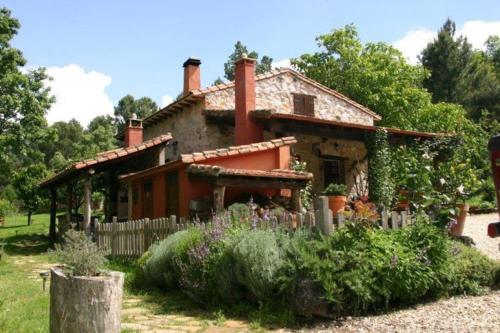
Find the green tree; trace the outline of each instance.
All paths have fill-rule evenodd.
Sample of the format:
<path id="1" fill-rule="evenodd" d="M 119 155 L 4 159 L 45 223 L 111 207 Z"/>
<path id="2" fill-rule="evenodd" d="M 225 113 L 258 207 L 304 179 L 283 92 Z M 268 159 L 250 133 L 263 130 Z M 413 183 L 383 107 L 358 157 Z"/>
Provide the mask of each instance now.
<path id="1" fill-rule="evenodd" d="M 144 119 L 158 110 L 158 106 L 151 98 L 147 97 L 142 97 L 138 99 L 134 99 L 134 97 L 130 95 L 127 95 L 120 99 L 117 105 L 114 109 L 115 123 L 119 125 L 122 125 L 135 113 L 139 119 Z"/>
<path id="2" fill-rule="evenodd" d="M 272 68 L 272 63 L 273 59 L 268 56 L 263 56 L 259 61 L 258 59 L 259 57 L 257 52 L 253 51 L 249 52 L 246 46 L 239 41 L 237 41 L 233 52 L 229 57 L 227 62 L 224 65 L 224 76 L 227 80 L 232 81 L 234 80 L 234 62 L 238 60 L 245 54 L 249 57 L 257 60 L 256 69 L 256 73 L 259 74 L 270 71 Z M 222 82 L 221 78 L 217 79 L 215 84 L 223 83 Z"/>
<path id="3" fill-rule="evenodd" d="M 460 36 L 455 39 L 456 28 L 455 23 L 448 18 L 438 33 L 437 39 L 427 45 L 427 46 L 422 52 L 420 59 L 424 68 L 430 71 L 430 76 L 424 80 L 424 85 L 432 94 L 433 102 L 456 102 L 460 101 L 461 92 L 458 87 L 462 71 L 467 67 L 472 55 L 472 49 L 466 38 Z"/>
<path id="4" fill-rule="evenodd" d="M 292 60 L 292 64 L 307 76 L 328 87 L 335 89 L 382 116 L 381 125 L 412 129 L 418 129 L 417 115 L 430 104 L 430 96 L 422 86 L 423 79 L 427 76 L 427 72 L 419 66 L 412 66 L 406 62 L 400 51 L 385 43 L 368 43 L 364 45 L 360 41 L 356 28 L 351 24 L 327 34 L 319 36 L 317 40 L 320 51 L 312 54 L 304 54 L 297 58 Z"/>
<path id="5" fill-rule="evenodd" d="M 40 182 L 45 179 L 48 174 L 45 165 L 41 163 L 37 163 L 29 166 L 22 169 L 14 175 L 14 185 L 17 193 L 17 197 L 23 202 L 23 207 L 28 216 L 28 225 L 32 225 L 32 215 L 39 207 L 42 203 L 44 199 L 43 193 L 39 186 Z"/>
<path id="6" fill-rule="evenodd" d="M 10 11 L 5 8 L 0 8 L 0 189 L 12 182 L 13 170 L 21 170 L 25 167 L 43 160 L 43 153 L 38 149 L 41 142 L 46 141 L 46 131 L 47 125 L 44 116 L 54 99 L 49 96 L 49 90 L 43 83 L 47 77 L 43 68 L 27 71 L 22 68 L 27 64 L 20 50 L 12 47 L 10 43 L 17 33 L 20 27 L 19 21 L 12 17 Z"/>
<path id="7" fill-rule="evenodd" d="M 500 36 L 496 35 L 497 36 L 491 36 L 487 39 L 486 44 L 486 55 L 494 65 L 496 69 L 498 75 L 500 76 Z"/>

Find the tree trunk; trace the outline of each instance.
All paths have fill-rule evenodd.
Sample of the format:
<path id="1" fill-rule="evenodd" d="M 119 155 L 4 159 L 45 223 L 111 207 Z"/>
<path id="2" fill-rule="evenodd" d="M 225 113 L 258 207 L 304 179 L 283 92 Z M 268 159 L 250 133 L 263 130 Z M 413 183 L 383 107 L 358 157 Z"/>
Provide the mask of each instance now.
<path id="1" fill-rule="evenodd" d="M 32 210 L 28 211 L 28 226 L 31 226 L 32 224 L 32 211 L 30 211 Z"/>
<path id="2" fill-rule="evenodd" d="M 123 289 L 124 274 L 120 272 L 109 272 L 109 274 L 95 277 L 74 277 L 66 276 L 59 268 L 53 268 L 51 272 L 50 295 L 50 333 L 77 333 L 96 332 L 119 333 L 121 321 L 121 308 Z"/>

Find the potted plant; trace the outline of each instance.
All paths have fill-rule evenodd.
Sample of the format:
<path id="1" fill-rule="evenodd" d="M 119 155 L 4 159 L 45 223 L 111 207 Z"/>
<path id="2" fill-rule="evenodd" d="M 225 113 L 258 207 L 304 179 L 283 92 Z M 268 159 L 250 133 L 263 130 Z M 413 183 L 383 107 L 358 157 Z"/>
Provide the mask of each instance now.
<path id="1" fill-rule="evenodd" d="M 453 236 L 462 236 L 467 215 L 469 211 L 469 205 L 465 201 L 467 197 L 462 184 L 456 189 L 457 193 L 457 200 L 455 212 L 456 223 L 452 224 L 450 231 Z"/>
<path id="2" fill-rule="evenodd" d="M 337 214 L 344 211 L 347 199 L 347 188 L 345 184 L 340 184 L 330 183 L 327 187 L 323 192 L 324 195 L 328 196 L 329 202 L 329 207 L 333 214 Z"/>
<path id="3" fill-rule="evenodd" d="M 55 247 L 57 259 L 64 265 L 52 268 L 51 273 L 50 296 L 50 332 L 120 332 L 120 321 L 124 274 L 120 272 L 110 272 L 103 269 L 106 260 L 103 253 L 83 232 L 68 230 L 64 238 L 64 245 Z"/>
<path id="4" fill-rule="evenodd" d="M 410 206 L 409 205 L 409 191 L 404 187 L 403 187 L 399 190 L 398 201 L 395 207 L 399 210 L 408 210 Z"/>

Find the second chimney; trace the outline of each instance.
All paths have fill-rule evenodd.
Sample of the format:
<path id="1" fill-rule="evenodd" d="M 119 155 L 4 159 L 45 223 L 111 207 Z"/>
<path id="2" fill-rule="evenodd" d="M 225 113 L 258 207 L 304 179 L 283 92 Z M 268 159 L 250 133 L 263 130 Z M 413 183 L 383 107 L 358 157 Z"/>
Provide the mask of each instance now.
<path id="1" fill-rule="evenodd" d="M 255 67 L 256 59 L 248 58 L 244 53 L 241 59 L 235 61 L 235 145 L 244 145 L 263 141 L 263 131 L 261 125 L 257 124 L 250 116 L 250 112 L 255 110 L 256 104 L 255 81 Z"/>
<path id="2" fill-rule="evenodd" d="M 134 116 L 127 121 L 125 131 L 125 139 L 124 146 L 125 148 L 136 145 L 141 144 L 143 141 L 143 131 L 142 120 L 138 119 Z"/>
<path id="3" fill-rule="evenodd" d="M 185 61 L 183 65 L 184 69 L 184 84 L 183 95 L 187 95 L 191 90 L 200 89 L 201 85 L 200 73 L 200 69 L 199 65 L 201 64 L 201 60 L 191 57 Z"/>

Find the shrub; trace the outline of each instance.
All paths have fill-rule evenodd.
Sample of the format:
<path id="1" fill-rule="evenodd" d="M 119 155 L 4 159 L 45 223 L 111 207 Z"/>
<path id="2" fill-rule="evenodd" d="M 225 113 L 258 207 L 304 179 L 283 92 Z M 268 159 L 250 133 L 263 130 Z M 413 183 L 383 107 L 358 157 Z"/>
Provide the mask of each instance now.
<path id="1" fill-rule="evenodd" d="M 483 292 L 485 287 L 490 287 L 494 286 L 498 267 L 496 263 L 480 253 L 477 249 L 469 247 L 459 242 L 454 242 L 450 249 L 453 256 L 450 269 L 451 275 L 450 284 L 450 293 L 457 294 L 479 294 Z"/>
<path id="2" fill-rule="evenodd" d="M 256 230 L 245 234 L 239 242 L 234 247 L 232 253 L 235 263 L 235 270 L 237 281 L 248 289 L 254 297 L 260 300 L 268 300 L 278 291 L 279 287 L 278 279 L 280 270 L 285 266 L 286 242 L 285 237 L 278 236 L 276 231 L 268 230 Z"/>
<path id="3" fill-rule="evenodd" d="M 173 288 L 177 286 L 179 275 L 180 277 L 179 263 L 187 260 L 187 253 L 190 248 L 202 241 L 202 234 L 199 229 L 191 228 L 190 229 L 177 232 L 171 235 L 159 243 L 151 247 L 151 256 L 147 261 L 145 267 L 145 275 L 148 281 L 150 281 L 156 286 L 160 288 Z"/>
<path id="4" fill-rule="evenodd" d="M 323 192 L 324 195 L 331 196 L 346 196 L 347 194 L 347 186 L 344 184 L 338 184 L 332 183 L 327 186 L 327 187 Z"/>
<path id="5" fill-rule="evenodd" d="M 393 181 L 392 172 L 392 166 L 391 155 L 388 140 L 388 135 L 386 129 L 379 129 L 374 133 L 370 134 L 368 140 L 368 172 L 369 192 L 370 200 L 376 203 L 382 208 L 386 209 L 390 207 L 393 199 L 395 186 Z"/>
<path id="6" fill-rule="evenodd" d="M 78 276 L 93 276 L 98 275 L 106 262 L 104 252 L 98 249 L 96 244 L 92 242 L 90 238 L 86 236 L 84 232 L 72 230 L 68 230 L 65 236 L 63 245 L 57 244 L 55 253 L 58 260 L 68 268 L 71 275 Z"/>

